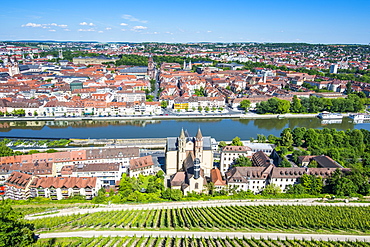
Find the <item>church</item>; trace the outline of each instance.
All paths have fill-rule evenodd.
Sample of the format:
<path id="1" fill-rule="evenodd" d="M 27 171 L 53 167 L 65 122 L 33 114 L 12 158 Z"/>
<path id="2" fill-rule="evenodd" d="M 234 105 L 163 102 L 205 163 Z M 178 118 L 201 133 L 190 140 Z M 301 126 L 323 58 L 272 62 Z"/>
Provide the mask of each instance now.
<path id="1" fill-rule="evenodd" d="M 182 129 L 179 137 L 168 137 L 166 145 L 166 172 L 167 176 L 171 176 L 178 172 L 186 172 L 186 166 L 190 163 L 194 163 L 195 159 L 199 159 L 200 168 L 204 171 L 204 176 L 210 176 L 211 169 L 213 168 L 213 155 L 211 143 L 211 137 L 203 137 L 200 128 L 195 137 L 189 136 L 188 132 Z"/>
<path id="2" fill-rule="evenodd" d="M 179 137 L 167 137 L 166 154 L 166 163 L 167 185 L 173 189 L 180 189 L 185 195 L 190 192 L 202 193 L 206 192 L 206 184 L 207 186 L 206 176 L 210 177 L 211 170 L 213 167 L 213 155 L 211 143 L 211 137 L 203 137 L 200 128 L 195 137 L 190 137 L 188 133 L 182 129 Z"/>

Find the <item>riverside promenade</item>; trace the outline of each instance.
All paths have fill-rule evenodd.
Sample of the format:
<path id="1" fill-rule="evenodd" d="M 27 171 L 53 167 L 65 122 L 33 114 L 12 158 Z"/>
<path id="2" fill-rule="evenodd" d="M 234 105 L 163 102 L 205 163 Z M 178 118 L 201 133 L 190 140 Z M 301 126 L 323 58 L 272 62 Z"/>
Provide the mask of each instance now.
<path id="1" fill-rule="evenodd" d="M 73 117 L 50 117 L 52 116 L 44 117 L 33 116 L 31 117 L 27 116 L 23 117 L 0 117 L 0 121 L 71 121 L 92 120 L 96 121 L 113 120 L 158 120 L 181 119 L 204 119 L 221 118 L 244 119 L 266 119 L 289 118 L 313 118 L 317 116 L 317 114 L 290 114 L 292 113 L 284 114 L 262 114 L 250 113 L 242 114 L 244 113 L 222 114 L 218 114 L 206 113 L 202 114 L 182 113 L 175 113 L 177 114 L 165 115 L 144 115 L 116 116 L 107 116 L 103 117 L 95 116 Z M 348 116 L 350 114 L 341 114 L 344 116 Z"/>

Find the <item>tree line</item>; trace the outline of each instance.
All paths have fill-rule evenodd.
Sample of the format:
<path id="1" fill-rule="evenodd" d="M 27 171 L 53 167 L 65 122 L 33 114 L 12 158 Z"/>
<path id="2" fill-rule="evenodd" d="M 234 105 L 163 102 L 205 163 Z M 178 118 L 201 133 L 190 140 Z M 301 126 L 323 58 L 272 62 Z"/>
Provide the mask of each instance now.
<path id="1" fill-rule="evenodd" d="M 356 129 L 344 131 L 339 131 L 335 129 L 307 129 L 303 127 L 299 127 L 292 130 L 290 128 L 284 129 L 281 133 L 279 138 L 272 135 L 268 137 L 269 141 L 276 144 L 283 156 L 291 151 L 294 163 L 298 163 L 298 156 L 314 155 L 327 155 L 344 167 L 352 168 L 346 172 L 336 171 L 332 176 L 325 180 L 319 176 L 311 175 L 305 175 L 300 179 L 300 183 L 292 186 L 285 192 L 289 194 L 310 194 L 315 195 L 323 193 L 328 193 L 341 196 L 360 195 L 370 195 L 370 189 L 369 181 L 370 177 L 370 131 L 363 129 L 360 130 Z M 315 165 L 310 166 L 315 168 Z"/>
<path id="2" fill-rule="evenodd" d="M 333 99 L 327 98 L 320 98 L 315 96 L 311 96 L 308 98 L 299 98 L 296 96 L 294 96 L 292 102 L 285 100 L 279 99 L 275 97 L 265 101 L 256 104 L 256 109 L 257 113 L 261 114 L 270 113 L 274 114 L 297 113 L 316 113 L 324 111 L 337 112 L 362 112 L 365 108 L 366 99 L 362 98 L 355 94 L 351 94 L 346 98 L 337 98 Z"/>

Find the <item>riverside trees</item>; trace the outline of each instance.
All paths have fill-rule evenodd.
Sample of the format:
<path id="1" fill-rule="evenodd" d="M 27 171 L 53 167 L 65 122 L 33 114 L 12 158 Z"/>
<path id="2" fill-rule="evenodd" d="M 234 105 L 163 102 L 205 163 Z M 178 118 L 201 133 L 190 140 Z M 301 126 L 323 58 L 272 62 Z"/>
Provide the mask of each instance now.
<path id="1" fill-rule="evenodd" d="M 339 170 L 331 176 L 326 182 L 324 187 L 321 179 L 315 179 L 312 177 L 303 176 L 301 180 L 301 184 L 295 185 L 291 188 L 287 190 L 287 193 L 297 194 L 305 193 L 314 194 L 318 194 L 322 192 L 329 193 L 341 196 L 358 195 L 370 195 L 370 186 L 369 182 L 370 174 L 370 131 L 362 129 L 360 130 L 356 129 L 344 131 L 338 131 L 335 129 L 307 129 L 303 127 L 299 127 L 292 130 L 288 128 L 282 131 L 280 138 L 268 138 L 275 142 L 279 146 L 280 150 L 292 150 L 295 145 L 295 149 L 292 154 L 293 161 L 297 163 L 299 156 L 312 155 L 327 155 L 344 167 L 352 168 L 344 174 Z M 311 163 L 310 167 L 315 167 Z"/>
<path id="2" fill-rule="evenodd" d="M 335 98 L 337 99 L 320 98 L 313 96 L 308 97 L 310 98 L 304 98 L 300 99 L 294 96 L 292 102 L 276 98 L 270 98 L 269 100 L 261 102 L 256 104 L 256 109 L 257 113 L 261 114 L 270 113 L 274 114 L 297 113 L 315 113 L 323 111 L 340 112 L 359 112 L 365 109 L 365 105 L 368 100 L 364 98 L 360 98 L 357 94 L 349 94 L 347 98 Z"/>

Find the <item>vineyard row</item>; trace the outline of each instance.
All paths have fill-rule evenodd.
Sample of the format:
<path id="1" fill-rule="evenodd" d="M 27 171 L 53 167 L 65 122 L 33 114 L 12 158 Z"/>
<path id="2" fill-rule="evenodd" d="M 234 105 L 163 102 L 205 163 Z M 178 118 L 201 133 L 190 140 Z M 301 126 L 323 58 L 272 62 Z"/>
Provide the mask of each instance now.
<path id="1" fill-rule="evenodd" d="M 307 206 L 258 205 L 260 206 L 231 206 L 188 208 L 141 210 L 128 210 L 101 212 L 86 214 L 79 214 L 66 216 L 50 217 L 32 220 L 35 225 L 36 229 L 45 230 L 54 230 L 61 229 L 65 230 L 78 229 L 154 229 L 185 230 L 189 229 L 194 230 L 212 230 L 216 229 L 227 230 L 258 231 L 323 232 L 338 232 L 366 233 L 370 232 L 370 207 Z"/>

